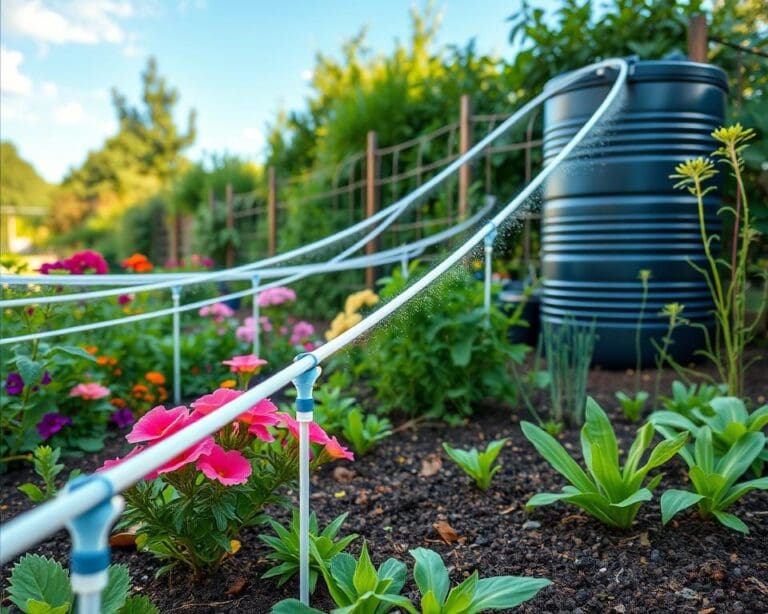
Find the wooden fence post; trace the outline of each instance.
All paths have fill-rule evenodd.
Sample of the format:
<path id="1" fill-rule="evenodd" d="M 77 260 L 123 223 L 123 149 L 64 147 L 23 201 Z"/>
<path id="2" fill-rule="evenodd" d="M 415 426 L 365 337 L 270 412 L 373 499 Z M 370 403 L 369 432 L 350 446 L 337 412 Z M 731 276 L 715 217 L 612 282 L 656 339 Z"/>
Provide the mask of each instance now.
<path id="1" fill-rule="evenodd" d="M 234 246 L 232 238 L 232 234 L 234 230 L 233 191 L 232 185 L 229 182 L 226 186 L 226 227 L 230 234 L 230 238 L 228 240 L 226 250 L 226 262 L 225 266 L 228 268 L 233 267 L 235 258 L 234 250 Z"/>
<path id="2" fill-rule="evenodd" d="M 369 131 L 367 135 L 366 152 L 366 217 L 370 217 L 374 215 L 378 208 L 378 176 L 377 153 L 377 134 L 373 131 Z M 366 284 L 369 288 L 373 289 L 375 281 L 375 271 L 373 266 L 366 269 Z M 370 255 L 376 253 L 377 242 L 375 239 L 366 245 L 366 254 Z"/>
<path id="3" fill-rule="evenodd" d="M 268 254 L 271 256 L 275 255 L 277 247 L 277 197 L 276 174 L 274 166 L 268 166 L 268 173 L 267 213 L 268 237 Z"/>
<path id="4" fill-rule="evenodd" d="M 708 40 L 706 16 L 702 14 L 698 14 L 691 17 L 689 21 L 688 30 L 688 59 L 694 62 L 707 63 Z"/>
<path id="5" fill-rule="evenodd" d="M 469 95 L 465 94 L 460 97 L 459 143 L 459 156 L 464 154 L 471 148 L 471 104 Z M 464 164 L 459 171 L 458 185 L 459 193 L 458 197 L 459 213 L 459 219 L 462 220 L 466 218 L 468 211 L 468 197 L 470 181 L 470 164 Z"/>

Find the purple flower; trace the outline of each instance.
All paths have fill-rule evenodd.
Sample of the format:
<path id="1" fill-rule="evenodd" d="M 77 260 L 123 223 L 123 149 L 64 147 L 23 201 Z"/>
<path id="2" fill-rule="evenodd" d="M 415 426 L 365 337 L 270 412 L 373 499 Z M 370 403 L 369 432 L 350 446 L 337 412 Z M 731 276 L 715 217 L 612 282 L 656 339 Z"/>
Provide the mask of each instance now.
<path id="1" fill-rule="evenodd" d="M 40 383 L 41 385 L 45 386 L 49 384 L 52 380 L 50 373 L 46 370 L 44 374 Z"/>
<path id="2" fill-rule="evenodd" d="M 135 417 L 132 411 L 128 408 L 122 408 L 118 409 L 111 414 L 111 419 L 119 428 L 123 428 L 128 426 L 135 421 Z"/>
<path id="3" fill-rule="evenodd" d="M 10 372 L 7 377 L 6 382 L 6 390 L 9 395 L 17 395 L 21 394 L 24 388 L 24 383 L 23 379 L 19 373 L 15 372 Z"/>
<path id="4" fill-rule="evenodd" d="M 61 430 L 66 425 L 72 424 L 72 420 L 68 417 L 62 415 L 55 412 L 49 412 L 44 415 L 36 427 L 41 437 L 45 440 L 49 438 Z"/>

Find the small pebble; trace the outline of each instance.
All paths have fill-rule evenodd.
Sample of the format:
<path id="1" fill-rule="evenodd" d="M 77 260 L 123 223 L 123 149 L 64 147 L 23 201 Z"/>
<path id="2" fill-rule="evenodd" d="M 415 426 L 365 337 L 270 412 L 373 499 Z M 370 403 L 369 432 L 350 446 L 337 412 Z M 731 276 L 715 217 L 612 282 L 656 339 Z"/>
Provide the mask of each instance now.
<path id="1" fill-rule="evenodd" d="M 689 600 L 693 600 L 698 598 L 698 594 L 693 590 L 686 587 L 675 593 L 676 595 Z"/>
<path id="2" fill-rule="evenodd" d="M 655 549 L 651 551 L 650 555 L 650 559 L 653 563 L 654 562 L 658 561 L 661 557 L 661 555 L 659 551 Z"/>
<path id="3" fill-rule="evenodd" d="M 532 530 L 537 529 L 541 527 L 541 523 L 537 521 L 527 520 L 529 521 L 524 522 L 522 526 L 523 531 L 524 530 Z"/>

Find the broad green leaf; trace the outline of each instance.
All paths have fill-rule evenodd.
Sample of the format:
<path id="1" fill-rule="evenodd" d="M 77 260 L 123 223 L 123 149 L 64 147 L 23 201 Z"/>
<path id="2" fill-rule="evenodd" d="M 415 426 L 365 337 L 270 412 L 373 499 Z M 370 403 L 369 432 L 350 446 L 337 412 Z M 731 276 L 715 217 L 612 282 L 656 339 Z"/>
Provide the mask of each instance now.
<path id="1" fill-rule="evenodd" d="M 392 580 L 386 591 L 389 594 L 398 594 L 404 586 L 407 574 L 407 567 L 404 563 L 393 558 L 389 558 L 379 567 L 378 572 L 379 580 Z"/>
<path id="2" fill-rule="evenodd" d="M 550 580 L 542 578 L 535 578 L 508 576 L 498 576 L 479 580 L 469 612 L 481 612 L 486 610 L 503 609 L 511 609 L 535 596 L 541 589 L 551 584 Z"/>
<path id="3" fill-rule="evenodd" d="M 284 599 L 273 606 L 271 610 L 271 614 L 326 614 L 322 611 L 305 605 L 298 600 L 292 598 L 290 599 Z"/>
<path id="4" fill-rule="evenodd" d="M 128 569 L 125 565 L 119 564 L 115 564 L 108 567 L 108 583 L 101 595 L 101 614 L 116 614 L 124 604 L 129 592 L 131 583 Z"/>
<path id="5" fill-rule="evenodd" d="M 540 493 L 536 494 L 525 503 L 526 508 L 547 505 L 572 497 L 574 493 L 564 493 Z"/>
<path id="6" fill-rule="evenodd" d="M 718 508 L 722 510 L 726 509 L 733 503 L 752 490 L 768 490 L 768 476 L 752 480 L 735 485 L 730 490 L 718 505 Z"/>
<path id="7" fill-rule="evenodd" d="M 750 432 L 741 437 L 721 459 L 716 466 L 716 472 L 724 477 L 727 483 L 731 484 L 744 474 L 763 449 L 765 442 L 765 434 L 754 432 Z"/>
<path id="8" fill-rule="evenodd" d="M 21 357 L 16 361 L 16 365 L 23 380 L 25 386 L 33 386 L 39 384 L 44 374 L 43 368 L 41 364 L 26 357 Z"/>
<path id="9" fill-rule="evenodd" d="M 689 436 L 688 432 L 682 432 L 672 439 L 661 441 L 652 451 L 647 462 L 639 471 L 642 475 L 646 475 L 649 471 L 665 463 L 675 455 L 685 444 Z"/>
<path id="10" fill-rule="evenodd" d="M 422 596 L 420 602 L 421 614 L 442 614 L 442 606 L 433 592 L 429 591 L 425 593 L 421 591 Z"/>
<path id="11" fill-rule="evenodd" d="M 765 405 L 751 413 L 748 419 L 748 425 L 750 430 L 755 431 L 760 431 L 764 426 L 768 425 L 768 405 Z"/>
<path id="12" fill-rule="evenodd" d="M 652 424 L 646 423 L 643 427 L 639 429 L 630 449 L 623 470 L 622 475 L 625 480 L 636 471 L 643 454 L 650 444 L 653 437 L 654 428 Z"/>
<path id="13" fill-rule="evenodd" d="M 586 403 L 586 420 L 583 429 L 592 444 L 600 446 L 605 456 L 606 461 L 611 465 L 618 466 L 618 446 L 612 426 L 608 417 L 602 409 L 592 397 L 588 397 Z"/>
<path id="14" fill-rule="evenodd" d="M 655 426 L 668 426 L 680 431 L 686 431 L 690 432 L 692 436 L 696 437 L 698 432 L 698 427 L 692 421 L 681 415 L 670 411 L 658 411 L 651 414 L 648 419 Z"/>
<path id="15" fill-rule="evenodd" d="M 431 592 L 435 595 L 437 601 L 441 604 L 445 601 L 450 585 L 449 575 L 441 556 L 432 550 L 421 548 L 417 548 L 409 551 L 415 561 L 414 572 L 414 579 L 422 595 Z"/>
<path id="16" fill-rule="evenodd" d="M 694 455 L 696 463 L 706 473 L 710 473 L 714 471 L 714 450 L 711 429 L 707 426 L 703 426 L 700 430 L 695 442 L 694 449 Z"/>
<path id="17" fill-rule="evenodd" d="M 54 607 L 73 603 L 73 595 L 68 574 L 58 562 L 38 555 L 28 555 L 23 556 L 13 568 L 8 589 L 10 600 L 18 607 L 23 610 L 30 599 L 46 603 Z"/>
<path id="18" fill-rule="evenodd" d="M 420 614 L 413 606 L 410 600 L 406 597 L 401 595 L 389 593 L 378 593 L 374 596 L 377 601 L 395 606 L 397 608 L 401 608 L 410 614 Z M 385 612 L 389 610 L 389 608 L 378 610 L 376 612 Z"/>
<path id="19" fill-rule="evenodd" d="M 592 472 L 595 478 L 602 487 L 609 500 L 614 501 L 619 501 L 623 498 L 624 492 L 624 484 L 621 478 L 617 462 L 612 462 L 612 458 L 607 455 L 600 444 L 593 442 L 592 447 Z"/>
<path id="20" fill-rule="evenodd" d="M 717 397 L 710 402 L 710 405 L 715 412 L 716 416 L 716 422 L 723 426 L 718 430 L 724 430 L 727 424 L 731 422 L 746 424 L 748 419 L 748 413 L 744 403 L 741 399 L 734 397 Z"/>
<path id="21" fill-rule="evenodd" d="M 329 573 L 332 581 L 329 585 L 329 591 L 337 604 L 342 605 L 354 602 L 356 598 L 356 592 L 353 581 L 356 565 L 354 558 L 349 553 L 340 553 L 333 558 L 329 565 Z"/>
<path id="22" fill-rule="evenodd" d="M 624 508 L 639 503 L 652 500 L 652 493 L 646 488 L 641 488 L 636 492 L 618 503 L 612 503 L 611 506 L 615 507 Z"/>
<path id="23" fill-rule="evenodd" d="M 64 354 L 71 357 L 76 357 L 93 362 L 97 361 L 96 357 L 90 354 L 80 347 L 72 346 L 67 346 L 55 345 L 46 354 L 47 357 L 51 357 L 57 354 Z"/>
<path id="24" fill-rule="evenodd" d="M 693 492 L 674 489 L 669 489 L 663 493 L 660 500 L 660 504 L 662 515 L 662 521 L 664 525 L 679 512 L 699 502 L 704 496 Z"/>
<path id="25" fill-rule="evenodd" d="M 463 614 L 468 612 L 471 603 L 475 594 L 479 578 L 477 570 L 471 574 L 471 575 L 458 585 L 451 590 L 443 607 L 444 614 Z"/>
<path id="26" fill-rule="evenodd" d="M 45 496 L 42 491 L 39 487 L 31 483 L 27 483 L 18 487 L 18 490 L 24 493 L 32 502 L 36 503 L 40 503 L 45 500 Z"/>
<path id="27" fill-rule="evenodd" d="M 470 363 L 472 355 L 473 345 L 475 341 L 475 335 L 470 334 L 466 334 L 455 339 L 451 346 L 451 359 L 455 367 L 466 367 Z"/>
<path id="28" fill-rule="evenodd" d="M 31 599 L 27 601 L 25 610 L 26 614 L 67 614 L 70 610 L 71 604 L 67 603 L 60 606 L 54 607 L 47 603 Z"/>
<path id="29" fill-rule="evenodd" d="M 743 534 L 748 534 L 749 530 L 746 524 L 733 514 L 722 511 L 715 510 L 712 512 L 719 522 L 728 528 L 735 530 Z"/>
<path id="30" fill-rule="evenodd" d="M 524 420 L 521 425 L 524 434 L 537 450 L 551 465 L 557 471 L 567 479 L 582 492 L 597 492 L 596 486 L 579 466 L 559 443 L 542 429 Z"/>
<path id="31" fill-rule="evenodd" d="M 119 614 L 160 614 L 159 611 L 146 596 L 140 595 L 127 597 L 125 604 L 120 610 Z"/>
<path id="32" fill-rule="evenodd" d="M 616 518 L 614 508 L 611 508 L 610 503 L 604 496 L 598 493 L 582 493 L 575 494 L 563 499 L 565 501 L 581 508 L 602 522 L 611 526 L 618 526 L 619 524 Z"/>

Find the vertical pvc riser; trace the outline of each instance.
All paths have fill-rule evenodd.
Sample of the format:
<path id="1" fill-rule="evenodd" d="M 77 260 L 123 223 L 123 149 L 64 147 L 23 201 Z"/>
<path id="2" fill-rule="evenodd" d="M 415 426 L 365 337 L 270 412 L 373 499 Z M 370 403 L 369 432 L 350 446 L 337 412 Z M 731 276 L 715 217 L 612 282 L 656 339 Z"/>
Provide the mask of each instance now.
<path id="1" fill-rule="evenodd" d="M 177 406 L 181 403 L 181 368 L 180 361 L 181 357 L 180 352 L 180 298 L 181 288 L 175 285 L 172 289 L 172 297 L 174 313 L 173 314 L 173 357 L 174 379 L 174 401 Z"/>
<path id="2" fill-rule="evenodd" d="M 252 287 L 254 291 L 253 296 L 252 312 L 253 324 L 253 354 L 259 357 L 260 349 L 260 327 L 259 294 L 257 291 L 260 281 L 260 276 L 255 274 L 252 278 Z"/>
<path id="3" fill-rule="evenodd" d="M 297 390 L 296 409 L 296 418 L 299 424 L 299 551 L 300 600 L 304 605 L 309 605 L 309 484 L 309 468 L 310 454 L 309 425 L 312 421 L 314 404 L 313 395 L 313 387 L 321 372 L 320 366 L 314 366 L 298 377 L 294 379 L 293 383 Z M 297 356 L 294 361 L 308 355 L 314 357 L 314 355 L 305 353 Z"/>
<path id="4" fill-rule="evenodd" d="M 101 594 L 108 582 L 108 569 L 110 562 L 110 551 L 108 541 L 111 528 L 124 509 L 125 503 L 122 496 L 114 496 L 107 499 L 87 512 L 67 523 L 72 542 L 70 579 L 73 591 L 77 598 L 77 614 L 101 614 Z M 112 486 L 104 477 L 97 476 L 82 476 L 72 481 L 67 487 L 66 492 L 70 493 L 94 480 L 102 481 L 106 487 L 106 492 L 112 493 Z"/>
<path id="5" fill-rule="evenodd" d="M 490 315 L 491 295 L 492 267 L 492 260 L 493 244 L 497 235 L 495 224 L 484 237 L 485 267 L 484 292 L 484 308 L 487 315 Z"/>

